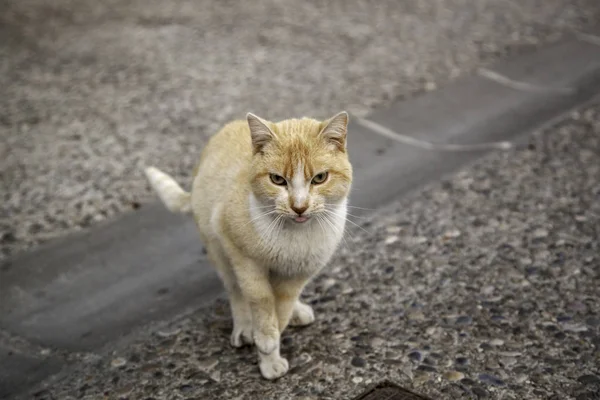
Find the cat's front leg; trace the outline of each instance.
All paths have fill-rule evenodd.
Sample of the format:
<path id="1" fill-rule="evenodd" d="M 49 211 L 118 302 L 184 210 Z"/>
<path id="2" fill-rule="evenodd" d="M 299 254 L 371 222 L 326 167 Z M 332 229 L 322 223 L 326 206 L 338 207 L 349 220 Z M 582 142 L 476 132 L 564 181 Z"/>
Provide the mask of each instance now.
<path id="1" fill-rule="evenodd" d="M 253 338 L 259 355 L 259 366 L 262 376 L 267 379 L 276 379 L 286 374 L 289 368 L 288 361 L 280 355 L 280 337 L 279 324 L 276 310 L 275 299 L 268 272 L 250 260 L 240 260 L 235 269 L 239 284 L 244 297 L 250 307 L 253 323 Z"/>
<path id="2" fill-rule="evenodd" d="M 288 325 L 297 326 L 302 326 L 307 325 L 314 321 L 314 314 L 312 308 L 305 304 L 300 302 L 299 297 L 308 279 L 297 278 L 299 279 L 281 279 L 272 281 L 272 285 L 274 290 L 279 327 L 281 333 Z"/>

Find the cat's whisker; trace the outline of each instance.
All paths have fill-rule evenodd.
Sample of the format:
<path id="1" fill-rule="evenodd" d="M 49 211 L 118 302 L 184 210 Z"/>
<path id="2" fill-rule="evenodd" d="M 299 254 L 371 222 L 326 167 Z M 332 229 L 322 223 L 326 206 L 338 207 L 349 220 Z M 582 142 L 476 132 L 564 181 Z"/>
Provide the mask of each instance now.
<path id="1" fill-rule="evenodd" d="M 279 235 L 279 234 L 283 228 L 283 227 L 285 223 L 285 219 L 283 218 L 281 218 L 279 223 L 278 224 L 277 229 L 275 233 L 277 234 L 275 235 Z"/>
<path id="2" fill-rule="evenodd" d="M 263 243 L 267 243 L 268 241 L 269 235 L 272 227 L 274 227 L 276 222 L 278 222 L 282 215 L 280 214 L 269 223 L 269 225 L 260 232 L 261 239 Z"/>
<path id="3" fill-rule="evenodd" d="M 348 246 L 348 243 L 345 237 L 344 236 L 345 231 L 340 231 L 339 227 L 335 226 L 331 221 L 328 215 L 329 214 L 323 214 L 324 220 L 330 225 L 334 232 L 340 234 L 341 238 L 344 242 L 345 245 Z"/>
<path id="4" fill-rule="evenodd" d="M 350 245 L 345 235 L 347 232 L 346 228 L 345 230 L 344 228 L 341 234 L 342 241 L 343 241 L 346 248 L 350 248 Z"/>
<path id="5" fill-rule="evenodd" d="M 359 207 L 350 205 L 346 205 L 347 208 L 352 208 L 360 210 L 371 211 L 375 211 L 375 209 Z M 324 203 L 325 206 L 339 206 L 339 204 L 331 203 Z"/>
<path id="6" fill-rule="evenodd" d="M 267 211 L 260 214 L 251 219 L 250 222 L 255 221 L 255 220 L 260 218 L 271 214 L 276 212 L 278 210 L 269 210 L 271 211 Z"/>
<path id="7" fill-rule="evenodd" d="M 368 231 L 368 230 L 358 224 L 347 218 L 346 217 L 346 221 L 350 222 L 352 224 L 365 232 L 365 233 L 370 234 L 372 233 Z"/>
<path id="8" fill-rule="evenodd" d="M 265 205 L 263 206 L 254 206 L 250 207 L 250 208 L 255 210 L 267 208 L 273 208 L 276 206 L 274 205 Z"/>
<path id="9" fill-rule="evenodd" d="M 346 212 L 346 216 L 347 214 L 348 216 L 360 219 L 365 219 L 368 217 L 364 216 L 359 216 Z M 327 211 L 331 212 L 335 212 L 332 210 L 327 209 Z"/>
<path id="10" fill-rule="evenodd" d="M 331 227 L 334 232 L 339 232 L 339 230 L 329 219 L 327 214 L 322 214 L 323 220 Z"/>
<path id="11" fill-rule="evenodd" d="M 326 235 L 326 231 L 321 221 L 321 217 L 318 215 L 314 216 L 316 217 L 316 221 L 317 221 L 322 230 L 324 235 Z"/>
<path id="12" fill-rule="evenodd" d="M 351 220 L 347 218 L 346 217 L 346 221 L 350 222 L 350 223 L 359 228 L 368 234 L 372 234 L 370 232 L 358 224 Z M 329 210 L 325 209 L 324 211 L 333 215 L 337 215 L 335 213 Z"/>
<path id="13" fill-rule="evenodd" d="M 283 214 L 281 214 L 275 219 L 275 223 L 267 235 L 269 237 L 275 236 L 277 235 L 273 235 L 278 231 L 278 228 L 283 220 L 284 217 Z"/>
<path id="14" fill-rule="evenodd" d="M 342 237 L 345 238 L 346 233 L 354 243 L 355 240 L 355 236 L 351 233 L 351 228 L 350 230 L 346 224 L 343 229 L 343 233 Z"/>
<path id="15" fill-rule="evenodd" d="M 275 210 L 271 210 L 260 214 L 254 217 L 240 227 L 241 228 L 245 227 L 246 226 L 259 219 L 277 212 L 276 208 Z"/>
<path id="16" fill-rule="evenodd" d="M 276 229 L 279 224 L 279 222 L 283 219 L 283 215 L 281 214 L 279 215 L 278 215 L 271 227 L 271 228 L 267 233 L 267 237 L 272 237 Z"/>
<path id="17" fill-rule="evenodd" d="M 353 241 L 355 240 L 355 236 L 352 234 L 350 228 L 349 230 L 347 226 L 344 229 L 344 233 L 348 234 L 352 240 Z"/>
<path id="18" fill-rule="evenodd" d="M 356 216 L 351 214 L 347 214 L 347 217 L 355 218 L 361 220 L 366 220 L 367 218 L 368 217 L 364 217 Z"/>
<path id="19" fill-rule="evenodd" d="M 347 205 L 348 208 L 352 208 L 360 210 L 371 211 L 375 211 L 375 209 L 369 208 L 360 207 Z"/>

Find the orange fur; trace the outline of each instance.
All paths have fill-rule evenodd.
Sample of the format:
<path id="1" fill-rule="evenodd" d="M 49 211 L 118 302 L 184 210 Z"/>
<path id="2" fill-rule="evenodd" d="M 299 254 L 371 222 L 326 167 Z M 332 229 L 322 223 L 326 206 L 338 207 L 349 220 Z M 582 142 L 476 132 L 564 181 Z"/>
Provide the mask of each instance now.
<path id="1" fill-rule="evenodd" d="M 265 378 L 274 379 L 288 372 L 288 362 L 279 355 L 279 335 L 290 322 L 299 326 L 314 321 L 313 309 L 299 301 L 301 291 L 310 278 L 324 266 L 333 255 L 343 235 L 346 217 L 346 204 L 352 181 L 352 169 L 346 150 L 347 113 L 343 112 L 326 121 L 304 118 L 273 123 L 248 113 L 247 121 L 235 121 L 227 125 L 211 139 L 203 151 L 195 171 L 192 194 L 185 193 L 170 177 L 150 167 L 145 173 L 170 209 L 192 210 L 209 257 L 219 273 L 228 292 L 234 320 L 231 342 L 234 346 L 254 342 L 259 350 L 260 370 Z M 317 176 L 327 177 L 321 181 L 315 180 Z"/>

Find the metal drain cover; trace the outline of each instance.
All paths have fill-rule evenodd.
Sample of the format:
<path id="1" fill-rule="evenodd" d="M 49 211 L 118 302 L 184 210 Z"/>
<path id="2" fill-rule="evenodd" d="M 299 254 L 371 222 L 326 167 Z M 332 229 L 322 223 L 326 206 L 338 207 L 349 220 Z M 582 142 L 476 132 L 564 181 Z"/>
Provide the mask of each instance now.
<path id="1" fill-rule="evenodd" d="M 354 399 L 352 400 L 432 400 L 403 388 L 390 382 L 384 381 L 368 389 L 363 393 Z"/>

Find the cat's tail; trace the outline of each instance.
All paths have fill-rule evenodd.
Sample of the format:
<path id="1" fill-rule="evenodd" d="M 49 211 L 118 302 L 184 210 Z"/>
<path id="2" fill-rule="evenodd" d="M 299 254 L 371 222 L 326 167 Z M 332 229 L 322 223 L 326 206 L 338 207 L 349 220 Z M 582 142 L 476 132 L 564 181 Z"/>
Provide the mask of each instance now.
<path id="1" fill-rule="evenodd" d="M 154 167 L 146 167 L 144 172 L 150 184 L 167 208 L 172 212 L 183 213 L 187 213 L 191 212 L 191 196 L 189 192 L 184 191 L 180 185 L 170 176 Z"/>

